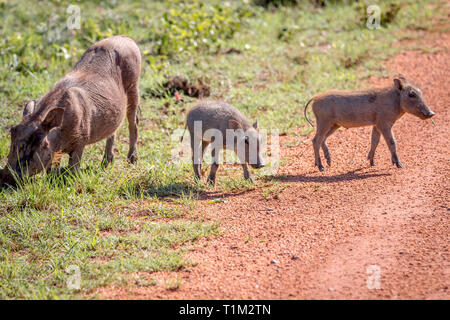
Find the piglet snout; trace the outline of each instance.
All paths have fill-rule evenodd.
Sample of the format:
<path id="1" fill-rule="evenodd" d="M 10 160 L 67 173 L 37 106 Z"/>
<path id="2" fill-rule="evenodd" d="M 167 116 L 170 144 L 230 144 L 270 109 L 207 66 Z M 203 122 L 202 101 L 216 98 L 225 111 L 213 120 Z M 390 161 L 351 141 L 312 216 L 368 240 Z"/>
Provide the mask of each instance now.
<path id="1" fill-rule="evenodd" d="M 422 109 L 421 112 L 427 119 L 432 117 L 436 114 L 430 109 Z"/>

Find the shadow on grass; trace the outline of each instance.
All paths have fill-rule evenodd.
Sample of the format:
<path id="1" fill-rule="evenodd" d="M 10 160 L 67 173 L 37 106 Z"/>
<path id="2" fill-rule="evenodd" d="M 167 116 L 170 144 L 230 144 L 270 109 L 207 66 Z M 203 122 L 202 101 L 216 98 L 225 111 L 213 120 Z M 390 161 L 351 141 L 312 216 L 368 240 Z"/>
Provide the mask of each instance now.
<path id="1" fill-rule="evenodd" d="M 137 196 L 142 195 L 150 197 L 155 197 L 162 198 L 171 197 L 175 196 L 178 197 L 184 194 L 191 194 L 198 195 L 204 191 L 201 187 L 192 184 L 188 182 L 173 182 L 166 184 L 157 184 L 150 181 L 138 181 L 128 186 L 124 187 L 121 193 L 125 198 L 130 195 Z"/>
<path id="2" fill-rule="evenodd" d="M 329 176 L 323 176 L 303 174 L 293 175 L 277 175 L 264 178 L 265 181 L 270 181 L 295 182 L 318 183 L 334 183 L 338 182 L 347 181 L 359 180 L 377 177 L 386 176 L 390 176 L 390 173 L 359 173 L 357 172 L 363 169 L 361 168 L 346 173 Z"/>
<path id="3" fill-rule="evenodd" d="M 126 198 L 133 197 L 138 197 L 141 195 L 148 197 L 166 198 L 181 197 L 184 195 L 191 195 L 198 200 L 214 200 L 220 198 L 225 198 L 237 196 L 245 193 L 249 191 L 248 189 L 225 192 L 221 190 L 211 189 L 201 183 L 197 184 L 187 181 L 179 181 L 167 183 L 160 183 L 149 180 L 142 180 L 140 181 L 135 181 L 131 184 L 124 186 L 120 192 L 122 196 Z"/>

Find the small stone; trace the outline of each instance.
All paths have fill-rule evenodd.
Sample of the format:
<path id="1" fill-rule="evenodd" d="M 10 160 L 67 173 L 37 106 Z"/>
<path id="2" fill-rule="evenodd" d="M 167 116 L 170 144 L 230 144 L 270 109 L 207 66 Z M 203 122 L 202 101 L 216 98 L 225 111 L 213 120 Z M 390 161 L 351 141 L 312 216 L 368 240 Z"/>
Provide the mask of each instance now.
<path id="1" fill-rule="evenodd" d="M 273 260 L 272 259 L 270 263 L 273 264 L 279 264 L 279 261 L 274 259 Z"/>

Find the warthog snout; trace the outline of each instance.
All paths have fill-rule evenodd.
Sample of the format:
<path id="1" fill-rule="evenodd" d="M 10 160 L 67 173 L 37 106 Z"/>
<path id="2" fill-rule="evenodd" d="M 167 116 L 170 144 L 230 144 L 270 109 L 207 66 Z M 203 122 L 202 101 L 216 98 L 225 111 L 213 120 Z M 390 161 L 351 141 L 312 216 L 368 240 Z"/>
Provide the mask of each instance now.
<path id="1" fill-rule="evenodd" d="M 435 114 L 432 110 L 427 107 L 426 108 L 421 110 L 421 112 L 426 119 L 432 118 Z"/>

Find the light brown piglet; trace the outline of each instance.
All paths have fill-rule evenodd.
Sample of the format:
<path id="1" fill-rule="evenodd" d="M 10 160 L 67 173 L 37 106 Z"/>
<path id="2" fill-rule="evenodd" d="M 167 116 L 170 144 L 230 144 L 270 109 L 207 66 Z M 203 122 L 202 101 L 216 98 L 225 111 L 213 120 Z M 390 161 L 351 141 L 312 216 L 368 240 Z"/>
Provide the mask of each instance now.
<path id="1" fill-rule="evenodd" d="M 331 165 L 331 157 L 325 140 L 341 126 L 346 128 L 366 126 L 373 126 L 370 150 L 368 156 L 371 165 L 375 166 L 374 159 L 375 151 L 382 134 L 391 152 L 392 162 L 399 168 L 404 168 L 398 157 L 396 147 L 396 141 L 392 132 L 392 125 L 407 112 L 423 119 L 429 119 L 435 114 L 426 104 L 421 90 L 411 84 L 404 77 L 394 78 L 394 85 L 390 87 L 360 91 L 329 91 L 316 95 L 306 105 L 304 111 L 306 120 L 312 125 L 306 117 L 306 108 L 312 102 L 312 107 L 317 123 L 317 129 L 313 141 L 313 145 L 315 157 L 315 164 L 320 171 L 324 171 L 320 156 L 320 148 L 321 146 L 328 165 Z"/>

